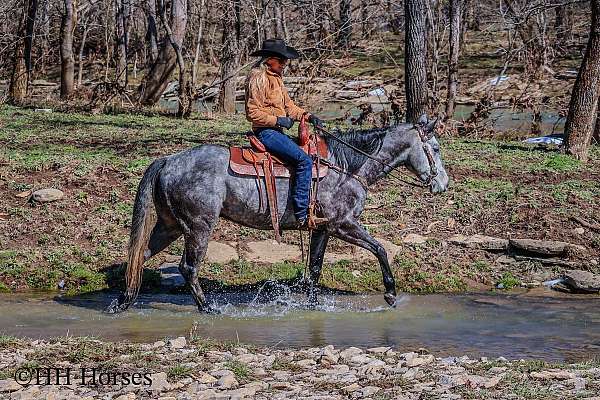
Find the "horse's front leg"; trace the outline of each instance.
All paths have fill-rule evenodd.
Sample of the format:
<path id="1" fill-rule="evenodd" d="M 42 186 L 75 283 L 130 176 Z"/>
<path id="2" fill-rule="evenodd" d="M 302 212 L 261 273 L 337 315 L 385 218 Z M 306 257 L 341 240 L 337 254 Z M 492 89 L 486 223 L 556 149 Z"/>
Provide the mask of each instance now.
<path id="1" fill-rule="evenodd" d="M 396 307 L 396 296 L 395 281 L 391 271 L 386 252 L 383 246 L 368 233 L 357 221 L 352 220 L 346 221 L 342 224 L 336 227 L 332 234 L 336 237 L 351 244 L 356 245 L 369 251 L 377 257 L 381 268 L 385 290 L 384 300 L 391 306 Z"/>
<path id="2" fill-rule="evenodd" d="M 309 305 L 313 308 L 317 303 L 317 289 L 316 287 L 320 279 L 324 256 L 329 237 L 329 233 L 325 230 L 313 230 L 310 245 L 310 252 L 309 267 L 310 273 L 307 290 Z"/>
<path id="3" fill-rule="evenodd" d="M 179 271 L 185 279 L 192 293 L 193 298 L 200 312 L 214 314 L 218 313 L 218 310 L 213 309 L 207 302 L 199 282 L 198 275 L 198 268 L 207 251 L 209 237 L 215 224 L 215 219 L 210 220 L 210 225 L 203 220 L 196 223 L 194 229 L 184 234 L 185 240 L 185 250 L 179 265 Z"/>

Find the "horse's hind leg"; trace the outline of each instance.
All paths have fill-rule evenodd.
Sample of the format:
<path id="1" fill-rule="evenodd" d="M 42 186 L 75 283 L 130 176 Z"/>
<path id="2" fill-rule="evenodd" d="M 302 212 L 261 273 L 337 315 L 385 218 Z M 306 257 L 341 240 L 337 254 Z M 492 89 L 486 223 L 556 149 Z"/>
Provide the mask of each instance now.
<path id="1" fill-rule="evenodd" d="M 315 230 L 312 234 L 310 245 L 310 252 L 309 267 L 310 275 L 309 280 L 308 295 L 309 305 L 313 307 L 317 304 L 317 291 L 316 286 L 320 278 L 326 248 L 329 237 L 329 233 L 324 230 Z"/>
<path id="2" fill-rule="evenodd" d="M 182 235 L 181 231 L 177 225 L 169 224 L 165 221 L 159 218 L 153 229 L 149 240 L 148 247 L 144 255 L 144 259 L 147 260 L 162 251 L 174 241 Z"/>
<path id="3" fill-rule="evenodd" d="M 382 245 L 377 241 L 356 221 L 349 221 L 337 227 L 333 235 L 349 243 L 354 244 L 367 250 L 374 254 L 377 258 L 381 268 L 385 290 L 384 298 L 390 306 L 395 307 L 396 303 L 396 297 L 395 282 L 391 271 L 386 252 Z"/>

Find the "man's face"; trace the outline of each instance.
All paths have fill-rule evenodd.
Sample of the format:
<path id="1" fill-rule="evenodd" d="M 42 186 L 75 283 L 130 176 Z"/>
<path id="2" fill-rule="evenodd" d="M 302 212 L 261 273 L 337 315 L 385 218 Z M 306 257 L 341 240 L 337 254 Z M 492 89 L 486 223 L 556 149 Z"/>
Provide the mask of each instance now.
<path id="1" fill-rule="evenodd" d="M 271 58 L 267 59 L 266 63 L 271 71 L 279 75 L 282 75 L 286 65 L 287 65 L 289 59 L 277 57 L 269 57 Z"/>

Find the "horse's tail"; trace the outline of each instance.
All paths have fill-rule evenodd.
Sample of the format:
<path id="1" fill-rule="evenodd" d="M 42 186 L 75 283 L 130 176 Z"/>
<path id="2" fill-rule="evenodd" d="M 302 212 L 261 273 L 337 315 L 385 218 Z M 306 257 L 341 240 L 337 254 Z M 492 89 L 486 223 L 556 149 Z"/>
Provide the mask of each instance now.
<path id="1" fill-rule="evenodd" d="M 153 224 L 154 217 L 149 208 L 152 202 L 153 189 L 157 175 L 164 166 L 166 161 L 164 157 L 153 162 L 146 170 L 139 184 L 133 209 L 130 237 L 128 251 L 128 262 L 125 276 L 127 289 L 125 295 L 125 308 L 129 306 L 136 298 L 141 285 L 144 259 L 144 252 L 148 243 Z"/>

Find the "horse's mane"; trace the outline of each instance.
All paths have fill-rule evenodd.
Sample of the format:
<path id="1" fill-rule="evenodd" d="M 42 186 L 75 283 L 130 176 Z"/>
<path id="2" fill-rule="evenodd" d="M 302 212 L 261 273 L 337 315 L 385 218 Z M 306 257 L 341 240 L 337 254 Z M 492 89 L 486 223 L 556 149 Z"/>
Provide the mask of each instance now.
<path id="1" fill-rule="evenodd" d="M 375 128 L 367 130 L 350 130 L 346 132 L 332 132 L 341 139 L 355 147 L 369 154 L 373 154 L 379 151 L 383 143 L 383 139 L 387 134 L 390 128 Z M 368 159 L 366 156 L 356 151 L 334 138 L 329 136 L 325 136 L 326 143 L 330 152 L 335 158 L 337 165 L 342 168 L 351 173 L 357 172 L 360 168 Z"/>

